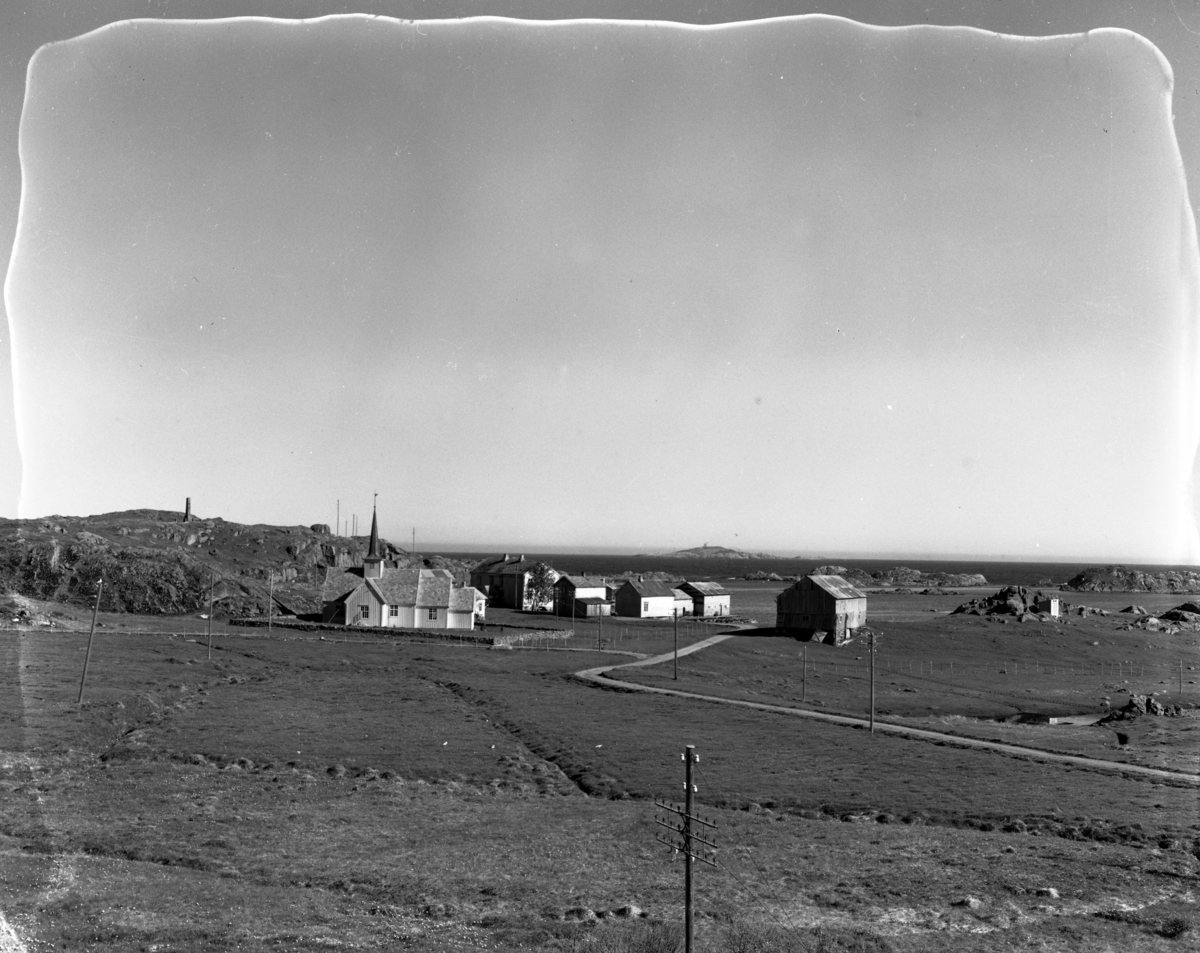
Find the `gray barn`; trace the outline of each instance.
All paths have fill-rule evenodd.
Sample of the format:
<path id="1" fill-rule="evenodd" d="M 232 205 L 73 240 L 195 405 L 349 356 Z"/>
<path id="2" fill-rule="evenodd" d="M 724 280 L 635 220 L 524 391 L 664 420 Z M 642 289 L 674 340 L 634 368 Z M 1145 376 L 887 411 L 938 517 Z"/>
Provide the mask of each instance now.
<path id="1" fill-rule="evenodd" d="M 854 630 L 866 624 L 867 596 L 842 578 L 834 575 L 810 575 L 801 579 L 776 597 L 777 611 L 776 627 L 804 640 L 815 640 L 837 645 L 843 643 L 853 636 Z"/>

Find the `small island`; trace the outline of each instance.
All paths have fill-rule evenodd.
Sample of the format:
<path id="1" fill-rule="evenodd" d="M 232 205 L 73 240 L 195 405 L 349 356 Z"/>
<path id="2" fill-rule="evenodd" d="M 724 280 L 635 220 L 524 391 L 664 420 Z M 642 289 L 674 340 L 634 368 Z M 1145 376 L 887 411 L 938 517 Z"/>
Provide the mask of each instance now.
<path id="1" fill-rule="evenodd" d="M 723 546 L 711 546 L 706 543 L 704 545 L 688 549 L 665 553 L 645 553 L 637 555 L 644 557 L 667 558 L 703 558 L 726 559 L 774 559 L 778 557 L 765 553 L 750 553 Z"/>

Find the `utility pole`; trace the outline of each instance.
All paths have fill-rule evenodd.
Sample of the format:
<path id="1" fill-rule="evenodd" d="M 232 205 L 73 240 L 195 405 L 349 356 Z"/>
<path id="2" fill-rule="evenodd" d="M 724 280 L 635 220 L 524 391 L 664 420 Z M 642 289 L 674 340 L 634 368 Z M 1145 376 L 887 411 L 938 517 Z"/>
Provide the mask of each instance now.
<path id="1" fill-rule="evenodd" d="M 96 625 L 103 584 L 102 577 L 98 582 L 96 599 L 85 657 L 85 663 L 82 674 L 77 704 L 82 704 L 94 638 L 94 632 Z"/>
<path id="2" fill-rule="evenodd" d="M 802 645 L 802 703 L 806 703 L 807 662 L 807 642 Z"/>
<path id="3" fill-rule="evenodd" d="M 273 585 L 274 575 L 273 571 L 269 575 L 269 590 L 268 613 L 268 633 L 270 636 L 272 629 L 273 605 Z"/>
<path id="4" fill-rule="evenodd" d="M 1182 658 L 1179 663 L 1179 694 L 1182 695 L 1183 691 L 1183 663 Z"/>
<path id="5" fill-rule="evenodd" d="M 693 953 L 693 861 L 697 860 L 716 868 L 715 843 L 698 833 L 696 824 L 716 830 L 717 823 L 695 814 L 693 795 L 697 792 L 692 777 L 692 765 L 700 760 L 693 745 L 687 745 L 682 758 L 685 762 L 685 803 L 683 808 L 655 800 L 655 807 L 664 812 L 664 817 L 655 817 L 655 823 L 670 830 L 674 836 L 663 836 L 656 833 L 656 840 L 671 848 L 676 853 L 683 852 L 685 863 L 685 953 Z M 713 850 L 707 851 L 696 847 L 697 842 Z"/>
<path id="6" fill-rule="evenodd" d="M 207 657 L 210 661 L 212 657 L 212 625 L 214 598 L 215 580 L 215 575 L 214 571 L 210 570 L 210 594 L 209 609 L 207 623 Z"/>
<path id="7" fill-rule="evenodd" d="M 873 629 L 869 634 L 870 674 L 870 732 L 874 734 L 875 710 L 875 663 L 876 641 Z"/>
<path id="8" fill-rule="evenodd" d="M 679 610 L 675 608 L 674 619 L 674 666 L 673 679 L 677 681 L 678 675 L 678 632 Z"/>
<path id="9" fill-rule="evenodd" d="M 598 621 L 597 646 L 598 651 L 602 648 L 602 623 L 603 615 L 602 610 L 597 617 Z"/>
<path id="10" fill-rule="evenodd" d="M 334 535 L 341 535 L 340 506 L 340 498 L 337 501 L 337 507 L 336 514 L 337 516 L 334 528 Z"/>

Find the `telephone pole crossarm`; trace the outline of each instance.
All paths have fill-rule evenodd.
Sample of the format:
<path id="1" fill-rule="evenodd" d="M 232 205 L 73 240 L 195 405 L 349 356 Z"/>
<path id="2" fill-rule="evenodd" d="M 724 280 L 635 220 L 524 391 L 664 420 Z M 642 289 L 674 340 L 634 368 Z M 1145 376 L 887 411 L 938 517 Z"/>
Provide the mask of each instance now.
<path id="1" fill-rule="evenodd" d="M 714 868 L 718 868 L 715 852 L 709 852 L 699 853 L 694 850 L 686 853 L 695 861 L 698 861 Z M 677 853 L 685 853 L 684 849 L 677 843 L 666 837 L 661 836 L 655 833 L 655 840 Z"/>
<path id="2" fill-rule="evenodd" d="M 665 811 L 679 815 L 693 821 L 715 829 L 718 827 L 717 823 L 697 815 L 686 813 L 685 807 L 675 806 L 655 799 L 653 803 L 655 807 Z"/>

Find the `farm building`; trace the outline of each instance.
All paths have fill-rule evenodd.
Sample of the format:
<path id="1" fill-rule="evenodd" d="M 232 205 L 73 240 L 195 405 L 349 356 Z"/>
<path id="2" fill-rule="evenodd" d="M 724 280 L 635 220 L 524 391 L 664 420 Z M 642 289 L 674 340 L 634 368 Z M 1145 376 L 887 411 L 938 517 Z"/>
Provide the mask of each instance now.
<path id="1" fill-rule="evenodd" d="M 603 581 L 581 576 L 574 576 L 564 573 L 555 583 L 554 611 L 558 615 L 584 618 L 589 617 L 612 615 L 612 602 L 608 599 L 606 586 Z"/>
<path id="2" fill-rule="evenodd" d="M 693 603 L 692 614 L 699 617 L 726 616 L 731 615 L 731 594 L 717 583 L 709 582 L 685 582 L 680 584 L 679 588 L 691 598 Z"/>
<path id="3" fill-rule="evenodd" d="M 615 595 L 615 608 L 618 615 L 641 618 L 673 618 L 675 607 L 675 597 L 671 588 L 661 582 L 630 579 L 618 588 Z"/>
<path id="4" fill-rule="evenodd" d="M 677 616 L 691 615 L 693 612 L 693 599 L 685 592 L 679 588 L 672 587 L 671 590 L 674 596 L 674 611 Z"/>
<path id="5" fill-rule="evenodd" d="M 865 624 L 867 596 L 839 576 L 833 575 L 808 575 L 776 596 L 777 614 L 776 628 L 787 631 L 805 640 L 817 640 L 832 644 L 841 644 L 851 638 L 854 630 Z"/>
<path id="6" fill-rule="evenodd" d="M 1049 597 L 1038 600 L 1035 605 L 1035 610 L 1040 613 L 1045 613 L 1054 618 L 1060 617 L 1061 611 L 1061 603 L 1059 597 Z"/>
<path id="7" fill-rule="evenodd" d="M 524 555 L 505 554 L 479 564 L 470 571 L 470 585 L 487 595 L 489 606 L 517 609 L 528 611 L 551 608 L 554 601 L 553 591 L 541 599 L 535 599 L 531 590 L 530 581 L 531 574 L 535 567 L 542 565 L 538 561 L 525 559 Z M 551 568 L 551 582 L 556 581 L 560 574 Z"/>
<path id="8" fill-rule="evenodd" d="M 327 572 L 322 594 L 322 622 L 338 624 L 409 628 L 446 628 L 473 629 L 476 615 L 481 615 L 486 601 L 481 593 L 471 587 L 455 587 L 452 573 L 447 570 L 416 568 L 399 569 L 388 566 L 381 555 L 376 519 L 373 515 L 369 549 L 362 566 L 348 569 L 330 568 Z"/>

